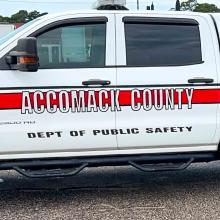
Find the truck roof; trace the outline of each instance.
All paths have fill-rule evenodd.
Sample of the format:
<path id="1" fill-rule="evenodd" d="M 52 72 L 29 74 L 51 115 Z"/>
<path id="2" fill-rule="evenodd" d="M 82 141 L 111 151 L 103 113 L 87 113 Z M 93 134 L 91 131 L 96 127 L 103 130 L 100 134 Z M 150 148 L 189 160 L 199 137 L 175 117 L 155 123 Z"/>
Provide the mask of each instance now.
<path id="1" fill-rule="evenodd" d="M 148 11 L 144 10 L 136 11 L 129 10 L 131 11 L 121 10 L 83 10 L 72 10 L 63 12 L 55 13 L 51 13 L 42 17 L 43 18 L 49 18 L 58 16 L 62 16 L 70 14 L 127 14 L 136 15 L 141 14 L 162 15 L 160 14 L 167 15 L 190 15 L 195 14 L 204 16 L 208 14 L 207 13 L 203 13 L 186 11 Z M 220 14 L 220 13 L 216 13 L 216 14 Z"/>
<path id="2" fill-rule="evenodd" d="M 187 17 L 188 16 L 197 15 L 195 16 L 206 17 L 210 17 L 210 14 L 206 13 L 193 12 L 185 11 L 149 11 L 145 10 L 135 11 L 129 10 L 131 11 L 121 10 L 71 10 L 69 11 L 62 12 L 56 13 L 51 13 L 41 17 L 37 18 L 38 22 L 40 23 L 45 21 L 49 19 L 52 19 L 58 17 L 62 17 L 69 16 L 73 15 L 74 16 L 78 14 L 84 14 L 85 16 L 91 14 L 99 15 L 114 14 L 123 14 L 136 16 L 146 14 L 146 15 L 157 16 L 178 16 L 182 15 Z M 220 13 L 215 13 L 215 15 L 220 21 Z"/>

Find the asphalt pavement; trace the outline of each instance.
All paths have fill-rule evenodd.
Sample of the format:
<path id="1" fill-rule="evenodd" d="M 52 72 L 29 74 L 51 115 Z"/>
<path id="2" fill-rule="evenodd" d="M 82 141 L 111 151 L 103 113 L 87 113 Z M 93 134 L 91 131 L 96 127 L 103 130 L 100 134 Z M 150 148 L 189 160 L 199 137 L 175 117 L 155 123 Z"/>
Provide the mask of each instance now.
<path id="1" fill-rule="evenodd" d="M 167 172 L 145 173 L 138 171 L 131 167 L 114 167 L 92 168 L 86 169 L 81 173 L 74 177 L 62 179 L 28 179 L 12 171 L 6 171 L 0 172 L 0 177 L 4 179 L 4 183 L 0 183 L 0 220 L 15 220 L 31 219 L 38 220 L 49 220 L 53 219 L 60 220 L 64 219 L 83 220 L 118 220 L 167 219 L 172 220 L 184 219 L 213 220 L 220 219 L 220 162 L 213 162 L 208 164 L 204 163 L 191 165 L 187 170 L 176 172 Z"/>

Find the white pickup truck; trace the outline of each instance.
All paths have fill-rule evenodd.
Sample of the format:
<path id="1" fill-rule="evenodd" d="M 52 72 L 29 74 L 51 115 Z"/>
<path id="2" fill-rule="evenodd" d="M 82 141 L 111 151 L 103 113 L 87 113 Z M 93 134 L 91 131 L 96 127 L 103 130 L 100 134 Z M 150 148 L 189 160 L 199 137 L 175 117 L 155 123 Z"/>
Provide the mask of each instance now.
<path id="1" fill-rule="evenodd" d="M 28 23 L 0 40 L 0 170 L 13 169 L 28 177 L 47 177 L 68 176 L 76 174 L 86 167 L 112 165 L 131 165 L 138 169 L 145 171 L 178 170 L 186 168 L 193 162 L 206 162 L 220 159 L 219 149 L 220 137 L 220 37 L 220 14 L 206 14 L 183 12 L 144 12 L 100 11 L 80 12 L 76 11 L 44 16 Z"/>

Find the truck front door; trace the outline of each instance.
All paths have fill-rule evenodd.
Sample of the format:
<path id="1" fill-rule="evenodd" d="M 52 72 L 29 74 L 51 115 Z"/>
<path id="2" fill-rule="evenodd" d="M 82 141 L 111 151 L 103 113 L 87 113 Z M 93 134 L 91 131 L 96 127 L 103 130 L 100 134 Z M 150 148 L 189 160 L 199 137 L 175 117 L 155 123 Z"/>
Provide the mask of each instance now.
<path id="1" fill-rule="evenodd" d="M 33 157 L 46 156 L 66 156 L 86 154 L 85 152 L 89 150 L 91 156 L 91 151 L 112 150 L 117 149 L 116 136 L 104 135 L 97 135 L 102 128 L 111 129 L 115 129 L 114 94 L 111 89 L 104 86 L 116 85 L 116 69 L 107 67 L 115 65 L 115 35 L 114 16 L 109 14 L 101 16 L 89 14 L 87 15 L 77 15 L 77 18 L 73 17 L 57 18 L 52 22 L 36 30 L 27 36 L 32 36 L 37 38 L 39 60 L 40 64 L 38 72 L 21 72 L 14 70 L 2 70 L 1 75 L 2 81 L 0 82 L 1 90 L 0 98 L 2 111 L 0 111 L 0 137 L 1 141 L 0 154 L 16 154 L 17 156 L 26 154 L 26 157 Z"/>

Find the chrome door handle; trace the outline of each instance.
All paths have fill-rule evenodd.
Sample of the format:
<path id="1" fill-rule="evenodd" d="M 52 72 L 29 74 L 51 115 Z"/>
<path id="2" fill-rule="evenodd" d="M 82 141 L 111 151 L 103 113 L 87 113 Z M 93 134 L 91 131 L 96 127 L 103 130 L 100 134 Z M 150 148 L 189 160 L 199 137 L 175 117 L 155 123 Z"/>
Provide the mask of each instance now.
<path id="1" fill-rule="evenodd" d="M 188 83 L 212 83 L 215 81 L 213 79 L 209 78 L 197 77 L 199 78 L 193 78 L 188 80 Z"/>

